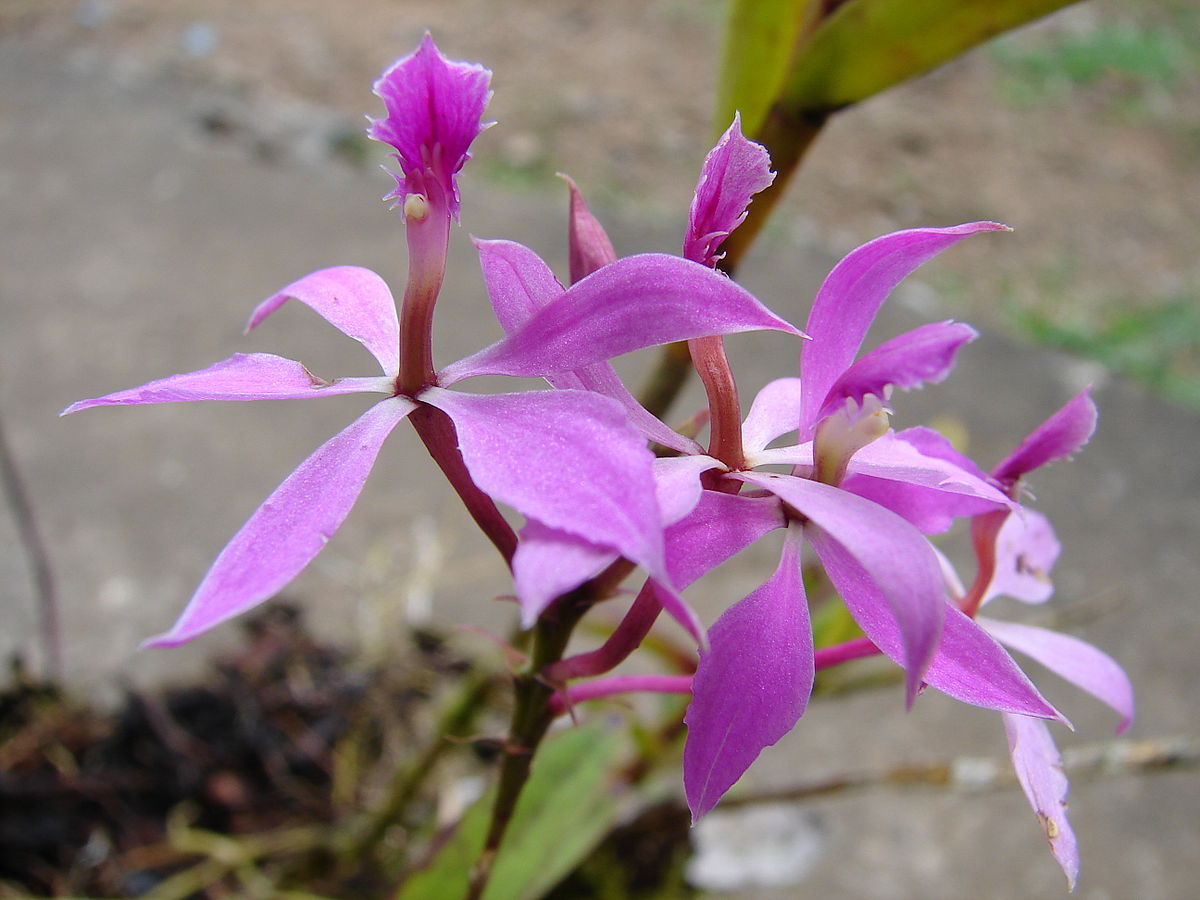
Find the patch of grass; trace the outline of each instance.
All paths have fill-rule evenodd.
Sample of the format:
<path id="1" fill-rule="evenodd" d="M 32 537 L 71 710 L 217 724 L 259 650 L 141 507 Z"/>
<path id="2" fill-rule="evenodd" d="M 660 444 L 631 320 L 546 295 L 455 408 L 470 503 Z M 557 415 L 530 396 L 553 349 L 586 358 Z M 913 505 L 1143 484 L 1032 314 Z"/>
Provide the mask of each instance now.
<path id="1" fill-rule="evenodd" d="M 1122 303 L 1104 303 L 1109 314 L 1089 320 L 1060 320 L 1037 309 L 1018 309 L 1010 314 L 1015 326 L 1034 341 L 1096 360 L 1114 372 L 1138 380 L 1173 401 L 1200 409 L 1200 291 L 1171 296 L 1153 305 Z"/>
<path id="2" fill-rule="evenodd" d="M 1158 91 L 1181 92 L 1200 68 L 1200 15 L 1197 10 L 1181 5 L 1167 8 L 1158 19 L 1150 21 L 1106 21 L 1087 31 L 1061 34 L 1051 39 L 1034 40 L 1020 34 L 994 42 L 993 52 L 1004 68 L 1002 88 L 1008 102 L 1020 105 L 1040 105 L 1065 101 L 1080 89 L 1102 85 L 1116 89 L 1111 94 L 1119 107 L 1136 107 L 1138 96 Z"/>

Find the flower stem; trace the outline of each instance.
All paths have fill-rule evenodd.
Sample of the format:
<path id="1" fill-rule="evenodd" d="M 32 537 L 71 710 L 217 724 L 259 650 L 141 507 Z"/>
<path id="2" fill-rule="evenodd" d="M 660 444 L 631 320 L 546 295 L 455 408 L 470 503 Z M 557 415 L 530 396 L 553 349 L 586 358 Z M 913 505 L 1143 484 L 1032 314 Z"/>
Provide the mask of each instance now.
<path id="1" fill-rule="evenodd" d="M 693 364 L 699 375 L 707 393 L 710 415 L 710 435 L 709 454 L 734 471 L 744 468 L 745 460 L 741 434 L 741 412 L 736 382 L 729 366 L 721 335 L 689 340 L 688 346 Z"/>
<path id="2" fill-rule="evenodd" d="M 396 386 L 401 392 L 414 396 L 422 389 L 435 383 L 431 337 L 433 313 L 445 273 L 450 221 L 450 213 L 441 190 L 431 189 L 429 195 L 410 194 L 405 203 L 406 237 L 408 246 L 409 270 L 401 309 L 400 328 L 400 370 Z M 423 202 L 415 202 L 419 197 Z"/>
<path id="3" fill-rule="evenodd" d="M 574 678 L 595 676 L 610 671 L 631 655 L 642 643 L 662 610 L 652 584 L 647 581 L 626 614 L 606 641 L 597 649 L 559 661 L 547 667 L 543 674 L 547 681 L 560 684 Z"/>
<path id="4" fill-rule="evenodd" d="M 817 671 L 828 668 L 856 659 L 877 655 L 882 651 L 869 639 L 862 637 L 842 643 L 817 649 L 814 654 L 815 667 Z"/>
<path id="5" fill-rule="evenodd" d="M 549 703 L 556 714 L 566 713 L 573 704 L 580 702 L 633 692 L 687 694 L 691 692 L 693 675 L 622 675 L 603 678 L 570 687 L 565 693 L 565 699 L 560 695 L 555 695 Z"/>

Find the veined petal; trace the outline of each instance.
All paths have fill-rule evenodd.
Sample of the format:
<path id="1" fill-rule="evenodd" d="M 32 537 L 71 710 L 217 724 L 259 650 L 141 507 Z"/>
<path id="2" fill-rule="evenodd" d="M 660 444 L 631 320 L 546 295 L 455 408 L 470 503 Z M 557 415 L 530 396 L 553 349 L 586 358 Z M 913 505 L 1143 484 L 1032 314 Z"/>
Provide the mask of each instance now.
<path id="1" fill-rule="evenodd" d="M 578 587 L 602 571 L 619 557 L 611 548 L 599 546 L 568 532 L 550 528 L 531 518 L 521 532 L 520 539 L 512 562 L 515 587 L 521 610 L 522 628 L 531 628 L 543 611 L 558 597 Z"/>
<path id="2" fill-rule="evenodd" d="M 995 538 L 994 574 L 981 601 L 983 603 L 996 596 L 1007 596 L 1029 603 L 1043 603 L 1052 596 L 1054 590 L 1050 572 L 1060 553 L 1061 546 L 1048 519 L 1034 510 L 1022 509 L 1009 515 L 1001 526 Z"/>
<path id="3" fill-rule="evenodd" d="M 1133 689 L 1127 675 L 1117 662 L 1105 653 L 1092 645 L 1073 636 L 1030 625 L 998 621 L 981 617 L 976 620 L 1000 642 L 1028 656 L 1112 708 L 1122 717 L 1117 733 L 1123 733 L 1132 722 L 1135 706 Z"/>
<path id="4" fill-rule="evenodd" d="M 951 697 L 983 708 L 1066 721 L 1042 696 L 1005 650 L 976 623 L 951 604 L 943 602 L 945 619 L 940 643 L 924 675 L 925 682 Z M 880 590 L 874 581 L 847 549 L 817 529 L 808 529 L 808 535 L 833 583 L 867 636 L 884 653 L 899 665 L 904 666 L 904 651 L 901 635 L 892 616 L 881 613 Z"/>
<path id="5" fill-rule="evenodd" d="M 448 61 L 440 52 L 428 32 L 415 52 L 397 61 L 375 83 L 373 92 L 383 100 L 387 113 L 386 118 L 370 119 L 369 138 L 389 144 L 394 148 L 405 178 L 394 196 L 402 203 L 408 192 L 428 192 L 427 179 L 432 178 L 448 198 L 451 214 L 458 216 L 458 197 L 456 176 L 470 156 L 468 150 L 474 139 L 488 126 L 480 121 L 492 93 L 489 88 L 491 71 L 479 65 Z"/>
<path id="6" fill-rule="evenodd" d="M 944 322 L 925 325 L 883 343 L 854 362 L 830 388 L 817 418 L 821 419 L 839 408 L 847 397 L 859 404 L 868 393 L 884 398 L 886 389 L 892 386 L 907 390 L 942 381 L 953 368 L 956 353 L 963 345 L 975 339 L 979 333 L 963 323 Z"/>
<path id="7" fill-rule="evenodd" d="M 1038 427 L 1021 443 L 1015 451 L 992 471 L 992 475 L 1002 483 L 1011 484 L 1026 473 L 1050 462 L 1066 458 L 1078 451 L 1089 440 L 1095 429 L 1098 413 L 1088 388 L 1077 395 Z"/>
<path id="8" fill-rule="evenodd" d="M 568 238 L 570 280 L 573 284 L 605 265 L 615 261 L 617 257 L 612 244 L 601 224 L 590 212 L 576 183 L 567 175 L 559 173 L 569 188 L 570 196 Z"/>
<path id="9" fill-rule="evenodd" d="M 378 403 L 312 454 L 270 495 L 221 552 L 178 621 L 169 632 L 145 642 L 146 647 L 167 647 L 179 645 L 272 597 L 302 571 L 340 527 L 360 493 L 385 438 L 416 406 L 404 397 L 393 397 Z"/>
<path id="10" fill-rule="evenodd" d="M 952 463 L 960 469 L 977 479 L 991 483 L 995 483 L 991 476 L 981 470 L 976 463 L 964 454 L 955 449 L 950 440 L 938 431 L 922 426 L 897 431 L 896 437 L 912 445 L 924 456 L 942 460 Z"/>
<path id="11" fill-rule="evenodd" d="M 757 394 L 743 423 L 742 432 L 743 446 L 746 453 L 754 453 L 765 449 L 770 442 L 783 435 L 798 428 L 799 424 L 801 399 L 800 378 L 781 378 L 769 383 Z"/>
<path id="12" fill-rule="evenodd" d="M 895 286 L 923 263 L 964 238 L 983 231 L 1009 230 L 1006 226 L 992 222 L 975 222 L 948 228 L 931 228 L 900 231 L 876 239 L 854 250 L 836 265 L 820 289 L 814 301 L 805 331 L 814 339 L 801 352 L 801 376 L 804 382 L 804 396 L 801 439 L 807 438 L 830 389 L 852 362 L 880 307 Z"/>
<path id="13" fill-rule="evenodd" d="M 901 664 L 906 672 L 907 700 L 911 703 L 937 647 L 947 606 L 940 569 L 927 540 L 905 520 L 879 505 L 824 483 L 779 474 L 750 472 L 735 476 L 772 492 L 807 519 L 805 530 L 856 620 L 870 638 L 889 625 L 899 629 Z M 834 545 L 858 563 L 858 571 L 830 566 L 826 559 Z"/>
<path id="14" fill-rule="evenodd" d="M 683 589 L 772 530 L 784 527 L 786 523 L 779 501 L 774 497 L 751 497 L 704 490 L 697 505 L 689 515 L 666 530 L 665 535 L 669 571 L 675 584 Z"/>
<path id="15" fill-rule="evenodd" d="M 744 220 L 753 195 L 768 187 L 774 181 L 775 173 L 771 172 L 769 154 L 762 145 L 747 140 L 742 133 L 739 117 L 736 113 L 733 122 L 705 158 L 690 211 L 688 228 L 683 245 L 683 257 L 710 267 L 715 266 L 720 257 L 717 252 L 721 244 Z"/>
<path id="16" fill-rule="evenodd" d="M 659 253 L 621 258 L 570 287 L 562 297 L 536 314 L 521 329 L 489 347 L 444 369 L 440 376 L 443 385 L 476 375 L 493 374 L 535 377 L 570 371 L 644 347 L 699 337 L 767 329 L 799 335 L 799 331 L 769 311 L 750 294 L 724 276 L 693 262 Z"/>
<path id="17" fill-rule="evenodd" d="M 476 240 L 485 282 L 493 308 L 506 333 L 511 334 L 519 330 L 539 311 L 562 297 L 565 290 L 545 263 L 530 249 L 514 242 Z M 700 452 L 700 445 L 674 431 L 649 413 L 630 393 L 608 362 L 600 362 L 546 378 L 552 385 L 561 389 L 590 390 L 613 398 L 624 406 L 631 423 L 649 439 L 684 453 Z M 448 387 L 454 381 L 443 372 L 441 384 Z"/>
<path id="18" fill-rule="evenodd" d="M 395 303 L 391 291 L 380 276 L 368 269 L 352 266 L 339 266 L 316 271 L 298 280 L 258 305 L 251 315 L 246 327 L 248 333 L 291 298 L 307 305 L 346 335 L 362 343 L 377 360 L 385 374 L 395 376 L 399 369 L 399 328 Z"/>
<path id="19" fill-rule="evenodd" d="M 1013 763 L 1020 784 L 1046 835 L 1052 852 L 1067 877 L 1070 891 L 1075 889 L 1079 869 L 1079 857 L 1076 839 L 1068 820 L 1066 798 L 1069 787 L 1060 756 L 1045 722 L 1025 716 L 1005 714 L 1003 718 Z"/>
<path id="20" fill-rule="evenodd" d="M 262 399 L 292 399 L 366 392 L 393 393 L 391 379 L 381 377 L 340 379 L 329 383 L 311 374 L 301 363 L 269 354 L 236 354 L 230 358 L 198 371 L 169 376 L 135 388 L 73 403 L 63 411 L 63 415 L 98 406 L 204 401 L 246 401 Z"/>
<path id="21" fill-rule="evenodd" d="M 581 391 L 544 391 L 515 394 L 473 395 L 429 387 L 419 398 L 446 412 L 454 422 L 463 459 L 475 482 L 484 492 L 547 527 L 568 532 L 596 546 L 609 549 L 646 568 L 653 577 L 670 587 L 663 555 L 662 526 L 652 473 L 653 457 L 638 434 L 626 422 L 623 408 L 608 398 Z"/>
<path id="22" fill-rule="evenodd" d="M 897 513 L 927 535 L 948 530 L 956 517 L 976 515 L 1000 508 L 1015 508 L 1013 503 L 990 481 L 943 458 L 923 454 L 914 444 L 893 433 L 889 433 L 858 450 L 849 461 L 846 478 L 841 483 L 842 488 L 871 500 Z"/>
<path id="23" fill-rule="evenodd" d="M 778 569 L 766 583 L 724 612 L 709 631 L 709 649 L 702 652 L 692 684 L 693 697 L 685 720 L 688 730 L 683 761 L 685 791 L 694 822 L 710 810 L 762 752 L 789 732 L 805 711 L 814 680 L 813 640 L 800 564 L 803 533 L 800 527 L 790 527 Z"/>

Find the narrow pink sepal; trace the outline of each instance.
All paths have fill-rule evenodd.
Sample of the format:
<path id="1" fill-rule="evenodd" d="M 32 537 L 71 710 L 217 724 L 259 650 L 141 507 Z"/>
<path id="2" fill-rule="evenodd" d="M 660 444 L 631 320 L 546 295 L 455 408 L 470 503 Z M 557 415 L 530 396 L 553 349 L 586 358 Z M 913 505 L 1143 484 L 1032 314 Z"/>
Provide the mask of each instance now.
<path id="1" fill-rule="evenodd" d="M 709 631 L 709 650 L 702 652 L 692 684 L 693 696 L 685 720 L 688 730 L 683 759 L 684 787 L 694 822 L 712 809 L 766 747 L 771 746 L 791 730 L 806 710 L 815 675 L 812 634 L 800 565 L 802 529 L 790 528 L 777 570 L 766 583 L 724 612 Z"/>
<path id="2" fill-rule="evenodd" d="M 383 100 L 387 114 L 384 118 L 371 119 L 367 134 L 371 138 L 391 145 L 405 177 L 393 196 L 402 203 L 408 192 L 428 193 L 431 188 L 426 182 L 432 178 L 448 199 L 450 213 L 457 219 L 459 206 L 456 176 L 470 156 L 468 147 L 487 126 L 481 120 L 490 97 L 491 71 L 479 65 L 447 60 L 440 52 L 430 34 L 426 34 L 415 52 L 396 61 L 374 84 L 374 93 Z"/>
<path id="3" fill-rule="evenodd" d="M 539 311 L 562 297 L 565 290 L 545 263 L 532 250 L 516 242 L 475 240 L 487 289 L 494 310 L 507 335 L 518 331 Z M 633 397 L 608 362 L 597 362 L 570 372 L 557 373 L 546 378 L 552 385 L 561 389 L 590 390 L 615 399 L 624 406 L 631 423 L 650 440 L 684 453 L 700 452 L 699 444 L 677 433 L 653 416 Z M 450 386 L 455 380 L 442 372 L 442 386 Z"/>
<path id="4" fill-rule="evenodd" d="M 1085 445 L 1095 431 L 1098 415 L 1089 387 L 1077 395 L 1038 427 L 1020 444 L 1016 450 L 992 471 L 992 475 L 1002 483 L 1011 484 L 1023 475 L 1045 464 L 1071 456 Z"/>
<path id="5" fill-rule="evenodd" d="M 541 391 L 516 394 L 476 395 L 431 388 L 422 393 L 421 400 L 441 409 L 453 420 L 465 464 L 481 490 L 545 526 L 572 534 L 598 547 L 610 549 L 645 568 L 656 579 L 669 586 L 663 554 L 661 514 L 656 500 L 652 468 L 654 458 L 639 435 L 627 425 L 623 409 L 611 399 L 581 391 Z"/>
<path id="6" fill-rule="evenodd" d="M 701 170 L 690 211 L 688 228 L 683 245 L 683 256 L 709 267 L 715 266 L 720 257 L 718 250 L 723 241 L 744 221 L 753 195 L 763 190 L 773 182 L 775 175 L 770 169 L 770 157 L 764 146 L 746 139 L 741 130 L 739 115 L 735 114 L 733 122 L 706 157 Z"/>
<path id="7" fill-rule="evenodd" d="M 757 394 L 742 426 L 742 437 L 744 450 L 749 453 L 761 451 L 770 443 L 781 436 L 797 429 L 799 425 L 801 398 L 801 384 L 799 378 L 780 378 L 767 384 Z"/>
<path id="8" fill-rule="evenodd" d="M 575 182 L 565 174 L 558 173 L 568 186 L 570 195 L 568 235 L 569 265 L 570 283 L 575 283 L 603 266 L 615 261 L 617 257 L 612 244 L 604 228 L 591 212 Z"/>
<path id="9" fill-rule="evenodd" d="M 676 523 L 692 512 L 701 499 L 702 493 L 701 474 L 715 468 L 723 468 L 723 464 L 711 457 L 701 454 L 696 455 L 658 458 L 653 462 L 657 496 L 664 526 Z"/>
<path id="10" fill-rule="evenodd" d="M 599 573 L 619 557 L 611 548 L 599 546 L 568 532 L 551 528 L 531 519 L 521 531 L 520 539 L 512 561 L 514 584 L 521 612 L 521 624 L 523 628 L 531 627 L 544 610 L 558 597 L 576 588 Z"/>
<path id="11" fill-rule="evenodd" d="M 912 702 L 939 642 L 946 606 L 941 570 L 927 540 L 909 523 L 883 507 L 838 488 L 815 481 L 771 473 L 740 473 L 737 477 L 772 492 L 808 519 L 817 529 L 809 536 L 823 563 L 830 543 L 841 546 L 858 564 L 858 572 L 844 570 L 840 576 L 827 564 L 831 577 L 864 631 L 874 639 L 869 623 L 882 619 L 897 626 L 901 641 L 908 702 Z M 854 579 L 854 586 L 838 583 L 842 576 Z M 864 602 L 853 603 L 848 594 Z"/>
<path id="12" fill-rule="evenodd" d="M 1006 518 L 995 539 L 995 571 L 981 602 L 985 603 L 995 596 L 1007 596 L 1028 603 L 1042 603 L 1050 599 L 1054 591 L 1050 573 L 1061 551 L 1061 546 L 1048 519 L 1036 511 L 1022 508 Z"/>
<path id="13" fill-rule="evenodd" d="M 896 285 L 922 264 L 949 247 L 969 236 L 980 232 L 1009 230 L 1007 226 L 992 222 L 975 222 L 948 228 L 912 229 L 885 235 L 855 249 L 837 264 L 826 279 L 815 298 L 805 330 L 814 339 L 801 349 L 801 374 L 804 384 L 804 396 L 801 439 L 809 438 L 829 390 L 852 363 L 864 338 L 880 307 Z"/>
<path id="14" fill-rule="evenodd" d="M 1066 798 L 1069 788 L 1068 780 L 1063 770 L 1062 759 L 1045 722 L 1024 716 L 1005 714 L 1003 718 L 1014 768 L 1020 784 L 1046 835 L 1051 851 L 1067 878 L 1069 890 L 1074 891 L 1079 873 L 1079 856 L 1076 838 L 1068 820 Z"/>
<path id="15" fill-rule="evenodd" d="M 1134 693 L 1130 680 L 1120 665 L 1107 654 L 1092 645 L 1073 636 L 1030 625 L 1000 621 L 979 617 L 976 621 L 1003 644 L 1028 656 L 1110 707 L 1122 717 L 1117 732 L 1122 734 L 1131 726 L 1135 711 Z"/>
<path id="16" fill-rule="evenodd" d="M 682 589 L 773 530 L 784 527 L 786 523 L 779 501 L 774 497 L 750 497 L 704 490 L 698 504 L 687 517 L 666 529 L 665 536 L 668 568 L 675 584 Z"/>
<path id="17" fill-rule="evenodd" d="M 397 424 L 416 407 L 407 398 L 392 397 L 377 404 L 319 448 L 278 486 L 220 553 L 173 629 L 142 644 L 147 647 L 175 647 L 250 609 L 275 595 L 304 569 L 340 527 L 360 493 L 384 441 Z"/>
<path id="18" fill-rule="evenodd" d="M 61 412 L 65 415 L 98 406 L 207 401 L 247 401 L 263 399 L 293 399 L 367 392 L 391 393 L 391 381 L 386 378 L 350 378 L 327 382 L 313 375 L 301 363 L 269 354 L 236 354 L 229 358 L 199 371 L 174 375 L 153 381 L 139 387 L 73 403 Z"/>
<path id="19" fill-rule="evenodd" d="M 976 623 L 951 604 L 943 601 L 945 611 L 941 640 L 924 674 L 925 683 L 956 699 L 983 708 L 1066 721 L 1044 698 L 1007 652 Z M 899 665 L 904 666 L 904 647 L 896 623 L 879 599 L 879 589 L 848 550 L 818 529 L 807 529 L 808 537 L 836 588 L 868 638 L 885 654 Z"/>
<path id="20" fill-rule="evenodd" d="M 399 368 L 399 328 L 395 303 L 391 291 L 381 277 L 370 270 L 354 266 L 339 266 L 316 271 L 298 280 L 258 305 L 252 313 L 246 327 L 248 333 L 290 299 L 295 299 L 311 308 L 346 335 L 362 343 L 377 360 L 386 375 L 397 375 Z"/>
<path id="21" fill-rule="evenodd" d="M 775 330 L 799 336 L 801 332 L 774 314 L 733 281 L 694 262 L 662 254 L 648 254 L 623 258 L 602 268 L 567 289 L 563 296 L 533 316 L 520 330 L 477 353 L 445 368 L 439 376 L 443 385 L 476 375 L 492 374 L 538 377 L 571 371 L 642 348 L 699 337 L 759 330 Z"/>
<path id="22" fill-rule="evenodd" d="M 883 399 L 889 386 L 909 390 L 944 380 L 953 368 L 957 352 L 962 346 L 978 337 L 978 331 L 962 323 L 945 322 L 927 324 L 885 342 L 862 356 L 841 375 L 830 389 L 817 416 L 818 420 L 836 410 L 849 397 L 859 405 L 865 395 L 872 394 Z"/>

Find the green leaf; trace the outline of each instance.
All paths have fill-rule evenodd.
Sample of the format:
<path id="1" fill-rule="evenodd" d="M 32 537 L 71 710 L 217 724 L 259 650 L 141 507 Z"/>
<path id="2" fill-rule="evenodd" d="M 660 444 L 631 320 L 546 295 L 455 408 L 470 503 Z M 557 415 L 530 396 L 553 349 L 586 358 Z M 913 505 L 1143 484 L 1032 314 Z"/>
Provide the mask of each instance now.
<path id="1" fill-rule="evenodd" d="M 562 879 L 599 843 L 615 822 L 619 802 L 610 775 L 617 757 L 619 734 L 603 722 L 594 721 L 559 733 L 540 748 L 495 863 L 483 900 L 537 900 Z M 429 866 L 414 874 L 404 885 L 395 900 L 451 900 L 465 895 L 471 870 L 483 848 L 495 794 L 494 788 L 473 805 Z"/>
<path id="2" fill-rule="evenodd" d="M 816 112 L 837 110 L 925 72 L 961 54 L 992 37 L 1064 7 L 1075 0 L 848 0 L 821 24 L 796 59 L 781 93 L 784 107 L 794 111 Z"/>
<path id="3" fill-rule="evenodd" d="M 730 0 L 717 93 L 717 105 L 714 125 L 717 136 L 731 124 L 735 112 L 741 112 L 743 133 L 752 134 L 757 131 L 784 83 L 789 64 L 807 19 L 815 15 L 813 0 Z"/>

